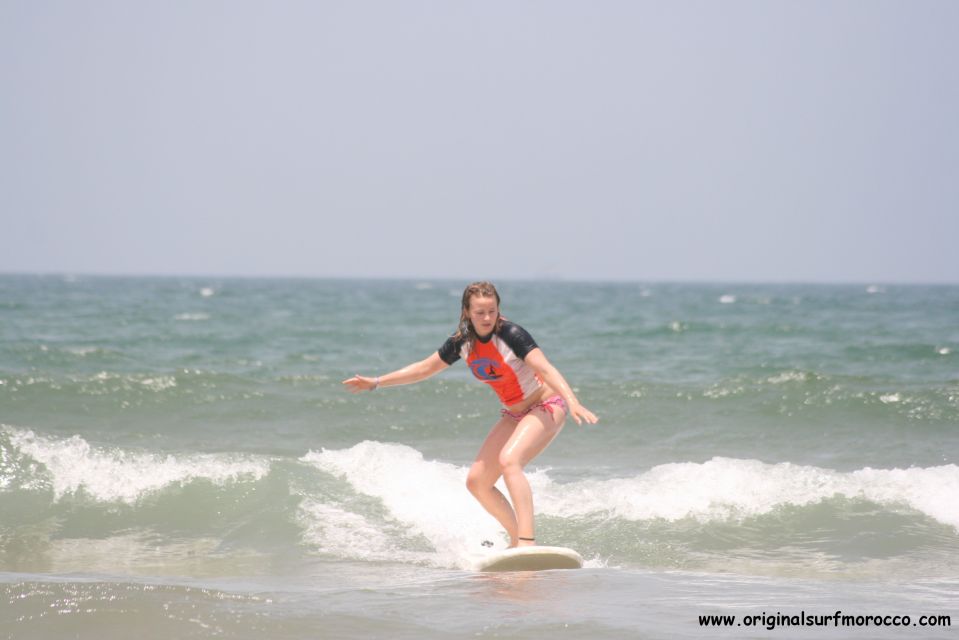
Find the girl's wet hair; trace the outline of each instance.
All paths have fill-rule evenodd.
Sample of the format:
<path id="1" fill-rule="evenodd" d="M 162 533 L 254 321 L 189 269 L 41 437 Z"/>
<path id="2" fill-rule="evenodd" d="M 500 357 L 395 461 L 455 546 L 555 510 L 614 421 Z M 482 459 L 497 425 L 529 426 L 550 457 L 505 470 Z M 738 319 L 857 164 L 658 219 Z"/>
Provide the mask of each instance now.
<path id="1" fill-rule="evenodd" d="M 478 335 L 469 317 L 469 307 L 471 299 L 476 296 L 481 297 L 490 297 L 495 298 L 498 309 L 500 305 L 500 297 L 493 283 L 486 281 L 477 281 L 467 286 L 463 293 L 460 320 L 454 338 L 459 339 L 466 337 L 471 353 Z M 494 332 L 500 329 L 504 318 L 499 314 L 494 328 Z"/>

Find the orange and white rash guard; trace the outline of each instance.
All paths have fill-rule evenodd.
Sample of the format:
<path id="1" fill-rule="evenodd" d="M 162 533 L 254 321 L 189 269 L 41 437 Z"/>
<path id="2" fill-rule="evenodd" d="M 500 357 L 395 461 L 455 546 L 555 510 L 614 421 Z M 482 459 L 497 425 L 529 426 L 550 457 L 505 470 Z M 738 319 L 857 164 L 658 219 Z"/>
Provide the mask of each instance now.
<path id="1" fill-rule="evenodd" d="M 450 337 L 438 350 L 439 357 L 446 363 L 451 365 L 461 358 L 465 358 L 467 363 L 475 377 L 491 386 L 498 396 L 503 405 L 508 407 L 524 400 L 543 385 L 532 369 L 524 361 L 525 357 L 538 346 L 530 334 L 520 326 L 503 319 L 500 327 L 484 339 L 478 338 L 471 353 L 466 338 Z"/>

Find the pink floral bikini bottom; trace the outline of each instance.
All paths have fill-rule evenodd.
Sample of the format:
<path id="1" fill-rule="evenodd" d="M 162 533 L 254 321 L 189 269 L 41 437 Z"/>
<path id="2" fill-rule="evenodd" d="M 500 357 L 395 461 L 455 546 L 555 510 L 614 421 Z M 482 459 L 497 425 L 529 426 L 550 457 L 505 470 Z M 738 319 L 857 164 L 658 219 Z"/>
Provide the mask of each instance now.
<path id="1" fill-rule="evenodd" d="M 539 402 L 532 405 L 524 411 L 516 413 L 505 409 L 501 409 L 501 415 L 505 417 L 509 417 L 518 422 L 524 417 L 536 409 L 541 408 L 547 411 L 555 418 L 554 412 L 556 408 L 561 409 L 568 414 L 568 408 L 564 399 L 558 393 L 545 400 Z"/>

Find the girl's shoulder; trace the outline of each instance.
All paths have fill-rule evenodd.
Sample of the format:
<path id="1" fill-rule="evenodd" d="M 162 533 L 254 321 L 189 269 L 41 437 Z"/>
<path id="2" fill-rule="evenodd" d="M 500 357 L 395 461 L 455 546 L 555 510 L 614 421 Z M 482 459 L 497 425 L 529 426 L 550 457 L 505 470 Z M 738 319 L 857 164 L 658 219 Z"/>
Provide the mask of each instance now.
<path id="1" fill-rule="evenodd" d="M 504 334 L 517 331 L 526 331 L 523 327 L 516 323 L 503 317 L 500 323 L 499 323 L 495 332 L 498 335 Z"/>
<path id="2" fill-rule="evenodd" d="M 467 341 L 465 336 L 458 336 L 454 334 L 448 337 L 438 350 L 439 355 L 444 362 L 449 365 L 453 364 L 464 355 L 463 351 Z"/>
<path id="3" fill-rule="evenodd" d="M 502 339 L 516 355 L 522 359 L 531 351 L 537 348 L 538 346 L 531 334 L 521 326 L 513 322 L 504 319 L 496 331 L 496 335 Z"/>

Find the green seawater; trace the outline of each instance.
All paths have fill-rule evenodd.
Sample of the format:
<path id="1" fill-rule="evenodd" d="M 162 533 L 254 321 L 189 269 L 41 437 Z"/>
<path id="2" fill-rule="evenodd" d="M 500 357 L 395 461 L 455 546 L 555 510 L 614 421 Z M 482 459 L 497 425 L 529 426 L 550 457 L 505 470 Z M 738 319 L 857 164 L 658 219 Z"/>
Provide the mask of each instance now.
<path id="1" fill-rule="evenodd" d="M 0 624 L 13 637 L 61 637 L 73 629 L 85 636 L 252 637 L 336 637 L 550 636 L 564 629 L 603 638 L 652 629 L 651 637 L 698 637 L 694 612 L 735 608 L 737 599 L 762 607 L 821 606 L 946 609 L 959 592 L 959 286 L 498 282 L 504 315 L 526 328 L 600 421 L 596 426 L 567 423 L 560 437 L 528 469 L 536 501 L 538 538 L 578 549 L 588 563 L 580 573 L 491 582 L 470 570 L 484 538 L 504 544 L 494 521 L 475 504 L 463 485 L 467 468 L 499 413 L 496 398 L 461 362 L 424 383 L 351 396 L 340 384 L 348 376 L 382 374 L 429 356 L 455 328 L 463 282 L 168 278 L 4 275 L 0 284 Z M 511 597 L 534 604 L 526 619 L 480 624 L 482 610 L 511 611 Z M 592 614 L 552 603 L 592 602 Z M 412 609 L 392 615 L 391 597 Z"/>

